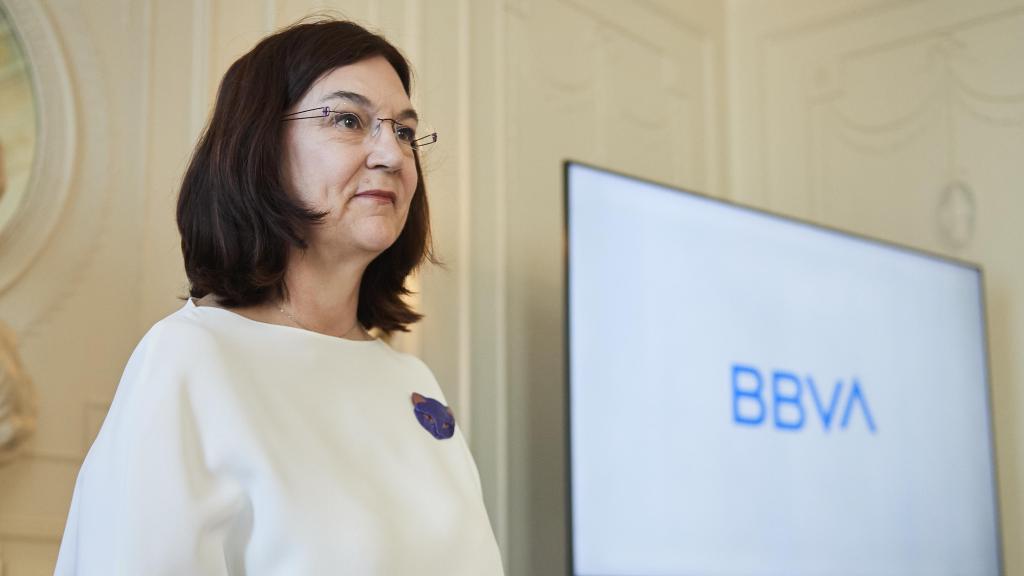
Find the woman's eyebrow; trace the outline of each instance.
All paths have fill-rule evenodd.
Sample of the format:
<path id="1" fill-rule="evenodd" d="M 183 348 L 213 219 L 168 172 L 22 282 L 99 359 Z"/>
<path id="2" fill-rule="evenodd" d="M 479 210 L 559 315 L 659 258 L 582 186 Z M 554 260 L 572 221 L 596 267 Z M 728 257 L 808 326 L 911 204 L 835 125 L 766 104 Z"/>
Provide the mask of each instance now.
<path id="1" fill-rule="evenodd" d="M 341 99 L 350 101 L 366 109 L 373 109 L 373 103 L 366 97 L 358 93 L 342 90 L 338 90 L 328 94 L 321 99 L 320 103 L 335 99 Z M 415 110 L 408 108 L 399 113 L 394 120 L 418 120 L 419 118 Z"/>
<path id="2" fill-rule="evenodd" d="M 358 93 L 342 90 L 338 90 L 328 94 L 321 99 L 321 103 L 334 99 L 343 99 L 348 100 L 365 108 L 370 108 L 372 104 L 368 98 Z"/>

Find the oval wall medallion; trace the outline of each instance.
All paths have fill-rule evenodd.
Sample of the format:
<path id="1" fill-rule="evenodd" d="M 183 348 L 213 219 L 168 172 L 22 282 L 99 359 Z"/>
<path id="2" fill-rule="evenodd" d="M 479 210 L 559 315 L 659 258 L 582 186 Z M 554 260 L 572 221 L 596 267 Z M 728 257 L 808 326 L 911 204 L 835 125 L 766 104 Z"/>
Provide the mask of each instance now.
<path id="1" fill-rule="evenodd" d="M 35 330 L 82 286 L 108 233 L 112 177 L 126 169 L 111 162 L 111 151 L 116 142 L 111 136 L 112 122 L 108 106 L 111 81 L 97 61 L 98 53 L 89 35 L 73 25 L 81 16 L 78 6 L 49 13 L 37 0 L 0 0 L 23 52 L 25 66 L 31 78 L 37 116 L 36 150 L 23 199 L 0 233 L 0 317 L 25 340 L 32 338 Z"/>
<path id="2" fill-rule="evenodd" d="M 35 121 L 34 160 L 25 177 L 24 190 L 16 209 L 4 219 L 4 225 L 0 231 L 0 294 L 28 270 L 53 233 L 69 194 L 74 162 L 77 133 L 74 94 L 65 60 L 56 33 L 38 3 L 15 0 L 4 0 L 3 5 L 9 36 L 20 46 L 22 63 L 29 76 L 34 102 Z"/>
<path id="3" fill-rule="evenodd" d="M 965 182 L 957 180 L 949 183 L 941 192 L 937 208 L 938 231 L 941 239 L 948 247 L 957 250 L 961 250 L 967 247 L 973 240 L 975 232 L 976 212 L 976 203 L 973 191 Z"/>

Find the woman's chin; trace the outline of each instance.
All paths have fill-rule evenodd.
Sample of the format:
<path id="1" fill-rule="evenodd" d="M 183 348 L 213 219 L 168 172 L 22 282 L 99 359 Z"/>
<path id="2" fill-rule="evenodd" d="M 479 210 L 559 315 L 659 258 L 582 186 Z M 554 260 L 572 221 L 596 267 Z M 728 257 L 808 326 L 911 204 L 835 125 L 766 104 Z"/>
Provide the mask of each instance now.
<path id="1" fill-rule="evenodd" d="M 398 232 L 379 230 L 372 233 L 365 233 L 361 234 L 355 239 L 360 248 L 367 252 L 378 254 L 384 251 L 394 244 L 400 234 Z"/>

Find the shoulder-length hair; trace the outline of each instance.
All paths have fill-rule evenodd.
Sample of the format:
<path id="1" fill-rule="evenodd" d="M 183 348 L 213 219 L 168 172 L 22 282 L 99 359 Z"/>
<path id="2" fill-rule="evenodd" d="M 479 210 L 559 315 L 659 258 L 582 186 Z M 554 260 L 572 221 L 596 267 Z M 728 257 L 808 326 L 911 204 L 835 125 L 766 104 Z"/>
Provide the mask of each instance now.
<path id="1" fill-rule="evenodd" d="M 302 205 L 285 191 L 281 169 L 283 148 L 282 115 L 299 101 L 316 80 L 333 69 L 376 56 L 383 56 L 396 71 L 408 96 L 411 92 L 410 68 L 398 50 L 382 37 L 352 22 L 323 19 L 295 24 L 264 39 L 229 68 L 220 85 L 212 118 L 198 143 L 185 174 L 178 199 L 177 219 L 190 295 L 197 298 L 213 293 L 224 306 L 251 306 L 286 296 L 285 273 L 290 247 L 307 248 L 306 231 L 325 216 Z M 437 262 L 433 255 L 426 193 L 418 152 L 415 156 L 417 183 L 405 225 L 396 242 L 370 262 L 361 279 L 357 318 L 367 328 L 377 328 L 386 333 L 408 330 L 407 326 L 421 319 L 401 298 L 411 293 L 405 286 L 406 278 L 425 261 Z"/>

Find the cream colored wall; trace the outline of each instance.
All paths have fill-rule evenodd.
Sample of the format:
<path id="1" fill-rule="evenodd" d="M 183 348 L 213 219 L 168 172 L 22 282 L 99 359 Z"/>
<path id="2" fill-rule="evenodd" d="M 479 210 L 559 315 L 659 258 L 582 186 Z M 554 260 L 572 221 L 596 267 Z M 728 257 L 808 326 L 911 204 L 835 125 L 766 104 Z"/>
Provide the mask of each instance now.
<path id="1" fill-rule="evenodd" d="M 565 574 L 567 567 L 564 425 L 563 197 L 563 159 L 576 159 L 689 188 L 722 195 L 726 178 L 723 137 L 723 9 L 718 2 L 642 2 L 555 0 L 523 0 L 505 3 L 504 98 L 497 109 L 507 122 L 500 142 L 505 158 L 504 211 L 507 266 L 505 289 L 508 416 L 508 554 L 515 576 Z"/>
<path id="2" fill-rule="evenodd" d="M 1021 407 L 1022 361 L 1014 356 L 1024 330 L 1022 271 L 1012 265 L 1019 234 L 1022 135 L 1021 34 L 1021 1 L 725 0 L 341 0 L 327 4 L 380 29 L 407 52 L 417 72 L 415 104 L 441 135 L 426 167 L 438 248 L 449 270 L 428 270 L 417 280 L 425 321 L 396 344 L 425 358 L 446 390 L 477 458 L 488 506 L 510 576 L 562 574 L 566 560 L 563 424 L 562 160 L 577 159 L 980 262 L 987 267 L 996 415 L 1009 574 L 1024 574 L 1024 560 L 1012 544 L 1021 538 L 1019 430 L 1012 413 Z M 172 212 L 177 184 L 226 66 L 265 33 L 326 4 L 307 0 L 0 0 L 37 13 L 33 25 L 51 28 L 67 70 L 73 168 L 66 194 L 53 193 L 57 223 L 24 272 L 5 285 L 7 258 L 0 259 L 0 316 L 19 332 L 23 358 L 41 393 L 40 429 L 21 462 L 0 469 L 0 576 L 50 573 L 78 465 L 101 420 L 129 352 L 149 325 L 177 307 L 185 288 Z M 963 192 L 941 207 L 942 187 L 955 179 L 969 184 L 975 204 L 973 231 L 961 214 L 970 212 Z M 60 178 L 44 179 L 48 190 L 60 188 Z M 50 77 L 60 72 L 47 57 Z"/>

